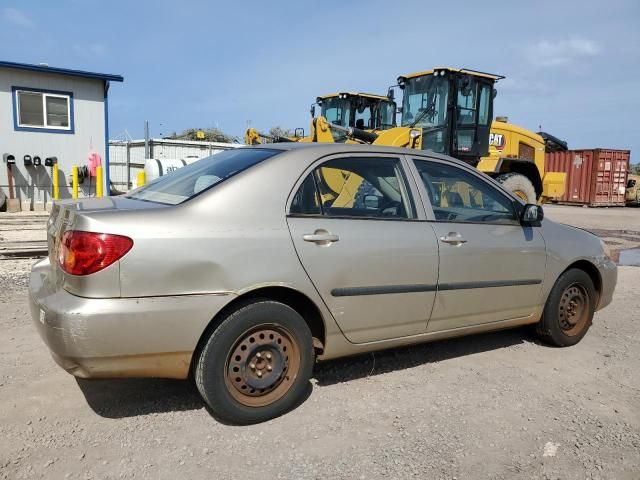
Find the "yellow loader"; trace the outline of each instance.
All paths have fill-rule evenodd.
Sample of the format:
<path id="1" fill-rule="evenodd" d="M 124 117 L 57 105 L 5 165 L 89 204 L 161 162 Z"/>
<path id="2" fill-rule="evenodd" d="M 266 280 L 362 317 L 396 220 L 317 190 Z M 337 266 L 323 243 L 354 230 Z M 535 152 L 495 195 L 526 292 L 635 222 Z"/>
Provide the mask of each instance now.
<path id="1" fill-rule="evenodd" d="M 393 99 L 383 96 L 358 92 L 340 92 L 318 97 L 311 107 L 311 113 L 312 119 L 310 136 L 305 136 L 302 128 L 296 129 L 294 137 L 276 137 L 262 133 L 253 128 L 247 129 L 244 139 L 246 144 L 253 145 L 263 143 L 264 139 L 274 142 L 301 142 L 342 143 L 350 141 L 347 132 L 349 128 L 357 128 L 358 130 L 370 132 L 396 127 L 395 121 L 397 106 Z M 316 105 L 321 108 L 320 116 L 316 117 Z M 330 127 L 329 122 L 334 128 Z"/>
<path id="2" fill-rule="evenodd" d="M 545 144 L 543 137 L 533 132 L 509 123 L 505 117 L 499 117 L 493 122 L 493 102 L 496 92 L 494 85 L 502 76 L 471 70 L 442 67 L 398 77 L 398 87 L 403 90 L 402 117 L 400 126 L 376 132 L 362 130 L 355 127 L 343 127 L 326 122 L 329 127 L 358 142 L 428 150 L 449 155 L 462 160 L 491 176 L 528 203 L 544 202 L 548 199 L 561 196 L 564 192 L 565 174 L 560 172 L 545 172 L 544 162 Z"/>

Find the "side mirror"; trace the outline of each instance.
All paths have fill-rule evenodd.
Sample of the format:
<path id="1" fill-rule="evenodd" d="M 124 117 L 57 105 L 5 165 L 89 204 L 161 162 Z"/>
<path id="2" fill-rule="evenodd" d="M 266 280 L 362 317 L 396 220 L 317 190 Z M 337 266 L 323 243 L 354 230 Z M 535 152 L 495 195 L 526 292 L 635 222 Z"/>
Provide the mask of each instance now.
<path id="1" fill-rule="evenodd" d="M 364 198 L 364 205 L 366 209 L 376 209 L 376 211 L 379 207 L 379 199 L 380 198 L 375 195 L 366 195 Z"/>
<path id="2" fill-rule="evenodd" d="M 315 117 L 315 104 L 311 106 L 310 111 L 312 118 Z"/>
<path id="3" fill-rule="evenodd" d="M 528 225 L 535 224 L 539 224 L 543 220 L 544 216 L 543 208 L 539 205 L 531 204 L 526 204 L 523 209 L 521 215 L 521 222 Z"/>
<path id="4" fill-rule="evenodd" d="M 395 93 L 393 87 L 390 87 L 388 91 L 388 95 L 387 96 L 389 100 L 393 101 L 395 98 Z"/>

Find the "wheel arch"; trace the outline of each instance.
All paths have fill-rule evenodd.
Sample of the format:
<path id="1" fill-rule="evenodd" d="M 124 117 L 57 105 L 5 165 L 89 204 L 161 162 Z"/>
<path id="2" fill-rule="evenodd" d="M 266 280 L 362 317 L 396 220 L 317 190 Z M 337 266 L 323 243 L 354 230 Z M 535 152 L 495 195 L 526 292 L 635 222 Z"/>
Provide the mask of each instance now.
<path id="1" fill-rule="evenodd" d="M 494 176 L 505 173 L 518 173 L 528 178 L 533 185 L 538 198 L 542 195 L 543 189 L 543 183 L 538 168 L 534 162 L 529 160 L 503 158 L 497 163 L 496 170 L 493 175 Z"/>
<path id="2" fill-rule="evenodd" d="M 562 274 L 571 269 L 578 269 L 583 271 L 588 274 L 592 281 L 594 285 L 598 297 L 596 300 L 596 308 L 598 304 L 602 293 L 602 278 L 600 273 L 597 267 L 591 262 L 588 260 L 582 259 L 573 262 L 560 274 Z"/>
<path id="3" fill-rule="evenodd" d="M 307 324 L 314 340 L 314 348 L 319 355 L 323 352 L 326 338 L 326 328 L 324 320 L 318 307 L 308 296 L 299 291 L 289 287 L 277 286 L 265 286 L 248 291 L 235 298 L 219 311 L 211 320 L 200 336 L 192 357 L 190 369 L 190 376 L 192 375 L 194 366 L 207 340 L 211 334 L 229 314 L 245 305 L 260 300 L 271 300 L 285 304 L 300 314 Z"/>

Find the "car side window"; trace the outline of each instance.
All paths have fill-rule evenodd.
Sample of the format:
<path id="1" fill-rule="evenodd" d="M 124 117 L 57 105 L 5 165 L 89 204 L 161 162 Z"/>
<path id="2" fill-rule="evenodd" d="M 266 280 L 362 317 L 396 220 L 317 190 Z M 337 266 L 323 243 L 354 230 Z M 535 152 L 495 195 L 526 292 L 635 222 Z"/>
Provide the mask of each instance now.
<path id="1" fill-rule="evenodd" d="M 332 217 L 352 217 L 398 219 L 414 218 L 399 159 L 386 158 L 352 157 L 330 160 L 315 169 L 300 186 L 293 199 L 290 210 L 291 214 L 321 214 Z M 313 188 L 315 193 L 310 193 Z"/>
<path id="2" fill-rule="evenodd" d="M 437 221 L 477 223 L 519 224 L 518 220 L 511 200 L 489 184 L 458 167 L 437 162 L 415 160 L 415 164 L 427 192 Z"/>
<path id="3" fill-rule="evenodd" d="M 309 174 L 300 186 L 293 199 L 290 210 L 290 214 L 305 215 L 319 215 L 322 213 L 318 194 L 313 174 Z"/>

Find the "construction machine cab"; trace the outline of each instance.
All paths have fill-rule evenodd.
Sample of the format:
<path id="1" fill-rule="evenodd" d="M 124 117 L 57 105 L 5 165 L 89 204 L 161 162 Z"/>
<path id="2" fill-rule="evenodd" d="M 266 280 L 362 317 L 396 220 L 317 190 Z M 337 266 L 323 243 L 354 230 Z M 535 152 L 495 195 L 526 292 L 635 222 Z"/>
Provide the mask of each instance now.
<path id="1" fill-rule="evenodd" d="M 362 130 L 382 130 L 396 127 L 395 116 L 397 108 L 395 101 L 389 97 L 363 93 L 345 92 L 317 97 L 316 104 L 321 107 L 321 115 L 332 125 L 345 128 L 352 127 Z M 335 142 L 343 142 L 347 139 L 343 131 L 332 129 L 332 133 Z M 316 108 L 312 107 L 312 117 Z"/>
<path id="2" fill-rule="evenodd" d="M 493 115 L 494 82 L 505 77 L 466 69 L 436 68 L 435 69 L 398 77 L 398 85 L 404 90 L 401 126 L 422 130 L 421 148 L 449 155 L 476 166 L 481 158 L 489 153 L 489 136 Z"/>

